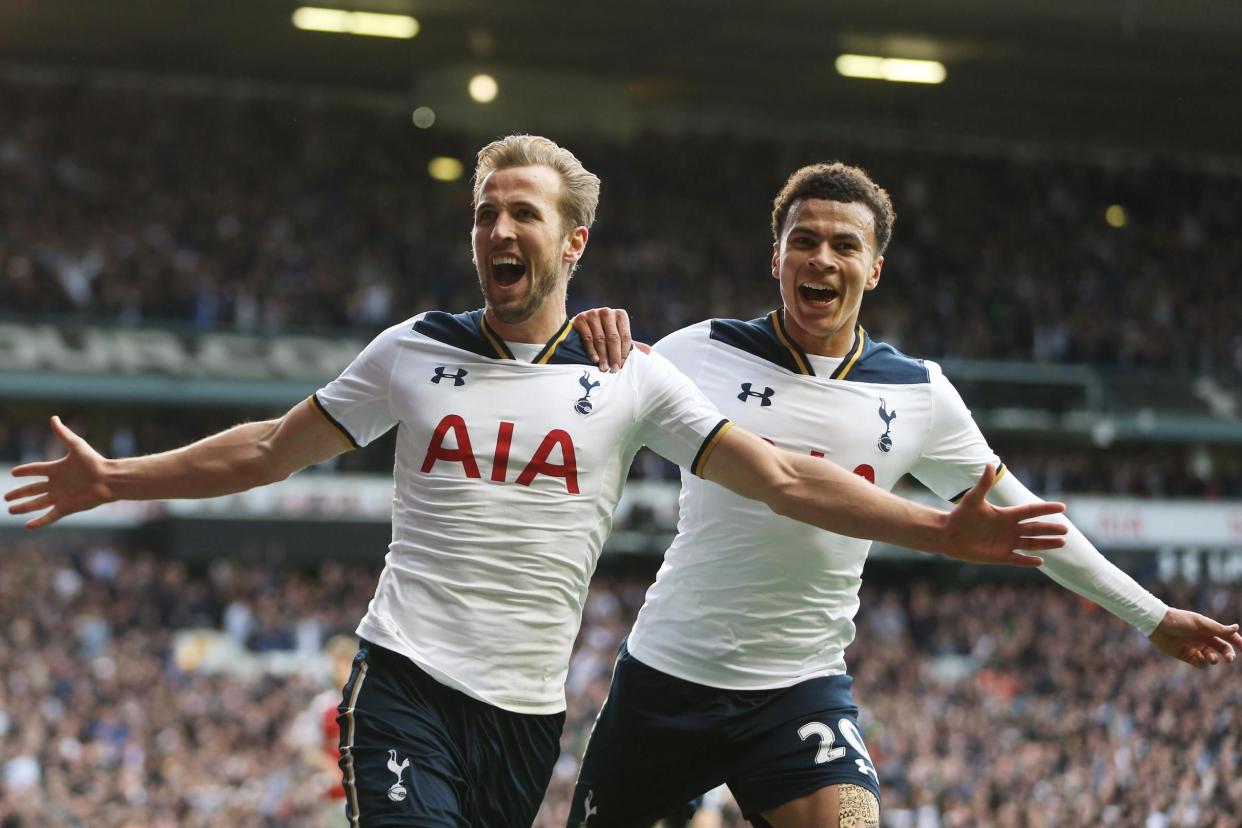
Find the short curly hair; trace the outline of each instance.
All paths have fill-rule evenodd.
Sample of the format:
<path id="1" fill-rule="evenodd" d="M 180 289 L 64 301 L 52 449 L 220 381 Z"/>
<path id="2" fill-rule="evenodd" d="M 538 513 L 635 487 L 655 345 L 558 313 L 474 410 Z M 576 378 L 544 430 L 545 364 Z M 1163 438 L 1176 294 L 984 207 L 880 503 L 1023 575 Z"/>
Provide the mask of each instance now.
<path id="1" fill-rule="evenodd" d="M 819 199 L 846 203 L 861 202 L 869 208 L 874 218 L 877 256 L 883 254 L 889 242 L 896 216 L 888 193 L 874 182 L 863 169 L 839 162 L 805 165 L 790 176 L 774 200 L 771 224 L 774 240 L 779 242 L 786 220 L 795 203 L 808 199 Z"/>

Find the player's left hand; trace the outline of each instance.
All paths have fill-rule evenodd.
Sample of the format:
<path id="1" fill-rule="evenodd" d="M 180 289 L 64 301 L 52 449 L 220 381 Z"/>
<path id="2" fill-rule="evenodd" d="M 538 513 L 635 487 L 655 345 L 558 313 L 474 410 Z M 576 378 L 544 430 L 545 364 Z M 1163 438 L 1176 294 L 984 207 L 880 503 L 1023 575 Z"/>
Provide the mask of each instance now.
<path id="1" fill-rule="evenodd" d="M 986 497 L 996 479 L 995 468 L 989 464 L 974 487 L 962 497 L 958 504 L 948 516 L 946 526 L 948 542 L 945 554 L 953 558 L 978 564 L 1005 564 L 1026 567 L 1037 567 L 1043 564 L 1042 558 L 1034 555 L 1021 554 L 1018 550 L 1029 552 L 1049 550 L 1064 547 L 1067 525 L 1055 522 L 1035 522 L 1030 519 L 1064 512 L 1065 504 L 1057 502 L 1040 502 L 1010 507 L 997 507 L 987 502 Z"/>
<path id="2" fill-rule="evenodd" d="M 615 372 L 621 369 L 633 345 L 631 335 L 628 314 L 624 309 L 615 309 L 604 307 L 585 311 L 574 317 L 573 323 L 582 340 L 588 357 L 597 364 L 601 371 Z"/>
<path id="3" fill-rule="evenodd" d="M 1236 649 L 1242 649 L 1242 639 L 1238 624 L 1224 625 L 1210 618 L 1194 612 L 1170 607 L 1163 620 L 1148 637 L 1152 644 L 1163 653 L 1193 666 L 1205 668 L 1222 662 L 1232 664 L 1236 658 Z"/>

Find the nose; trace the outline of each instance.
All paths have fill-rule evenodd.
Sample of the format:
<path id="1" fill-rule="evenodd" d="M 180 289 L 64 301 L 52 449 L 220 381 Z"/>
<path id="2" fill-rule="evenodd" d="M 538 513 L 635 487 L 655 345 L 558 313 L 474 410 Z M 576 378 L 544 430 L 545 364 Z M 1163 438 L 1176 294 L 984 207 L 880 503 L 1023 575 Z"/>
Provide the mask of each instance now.
<path id="1" fill-rule="evenodd" d="M 512 239 L 516 237 L 515 228 L 515 223 L 507 211 L 501 211 L 496 218 L 492 227 L 492 232 L 493 238 L 503 240 Z"/>
<path id="2" fill-rule="evenodd" d="M 831 253 L 830 245 L 826 242 L 816 247 L 808 259 L 808 264 L 813 268 L 817 270 L 830 271 L 836 269 L 836 263 Z"/>

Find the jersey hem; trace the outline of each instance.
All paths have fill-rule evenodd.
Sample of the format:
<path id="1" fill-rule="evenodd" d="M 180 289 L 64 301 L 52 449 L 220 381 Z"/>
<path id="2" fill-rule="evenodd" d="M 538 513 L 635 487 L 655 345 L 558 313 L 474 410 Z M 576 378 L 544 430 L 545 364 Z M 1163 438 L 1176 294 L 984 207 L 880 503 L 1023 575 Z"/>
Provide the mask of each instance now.
<path id="1" fill-rule="evenodd" d="M 364 618 L 355 631 L 358 636 L 408 659 L 437 682 L 490 706 L 509 712 L 527 715 L 547 715 L 563 712 L 567 710 L 563 695 L 558 701 L 516 701 L 509 699 L 499 699 L 478 691 L 459 679 L 448 674 L 423 658 L 404 642 Z"/>
<path id="2" fill-rule="evenodd" d="M 642 642 L 644 637 L 631 633 L 626 642 L 627 649 L 632 657 L 648 667 L 680 680 L 719 690 L 738 691 L 785 689 L 815 678 L 848 674 L 846 669 L 827 668 L 793 676 L 780 676 L 769 682 L 744 682 L 722 681 L 717 677 L 708 677 L 685 668 L 685 664 L 674 659 L 666 660 L 659 654 L 647 651 Z"/>

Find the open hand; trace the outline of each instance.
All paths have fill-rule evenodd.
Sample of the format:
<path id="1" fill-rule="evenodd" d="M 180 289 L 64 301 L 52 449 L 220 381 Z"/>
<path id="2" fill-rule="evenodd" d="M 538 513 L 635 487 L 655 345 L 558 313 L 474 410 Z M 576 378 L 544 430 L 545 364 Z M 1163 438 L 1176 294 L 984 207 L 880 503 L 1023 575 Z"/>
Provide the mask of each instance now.
<path id="1" fill-rule="evenodd" d="M 579 333 L 588 357 L 597 364 L 601 371 L 615 372 L 621 369 L 632 346 L 628 313 L 623 309 L 605 308 L 592 309 L 578 314 L 573 320 L 574 329 Z"/>
<path id="2" fill-rule="evenodd" d="M 1210 618 L 1191 611 L 1170 608 L 1161 622 L 1148 637 L 1152 644 L 1163 653 L 1193 666 L 1208 667 L 1223 662 L 1232 664 L 1236 658 L 1236 649 L 1242 649 L 1242 640 L 1238 624 L 1224 625 Z"/>
<path id="3" fill-rule="evenodd" d="M 1065 504 L 1057 502 L 1041 502 L 1011 507 L 997 507 L 987 503 L 986 496 L 996 479 L 995 467 L 988 465 L 974 487 L 964 495 L 947 519 L 949 546 L 943 552 L 950 557 L 978 564 L 1006 564 L 1027 567 L 1039 567 L 1044 561 L 1037 556 L 1020 554 L 1016 549 L 1031 552 L 1054 549 L 1064 546 L 1067 525 L 1057 522 L 1035 522 L 1030 519 L 1064 512 Z"/>
<path id="4" fill-rule="evenodd" d="M 85 441 L 54 416 L 50 419 L 53 432 L 66 445 L 67 454 L 59 460 L 24 464 L 11 470 L 14 477 L 41 477 L 45 479 L 21 486 L 6 493 L 4 499 L 10 503 L 9 513 L 18 515 L 50 509 L 25 523 L 28 529 L 37 529 L 50 525 L 65 516 L 116 500 L 106 484 L 104 472 L 107 461 Z"/>

